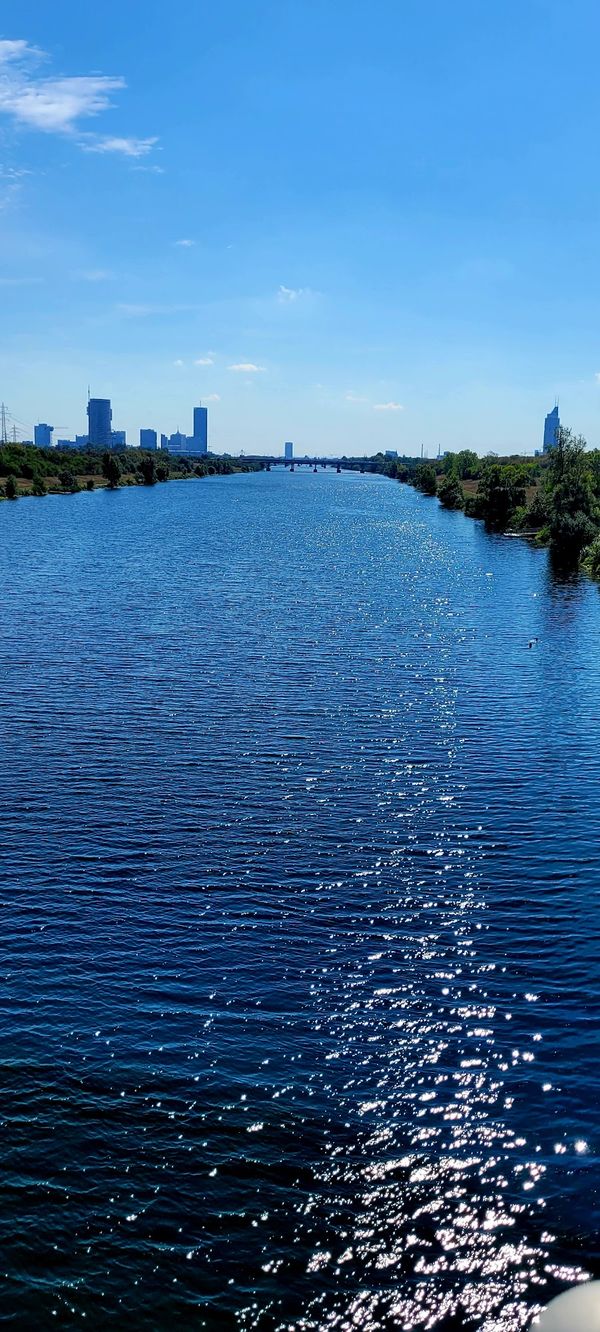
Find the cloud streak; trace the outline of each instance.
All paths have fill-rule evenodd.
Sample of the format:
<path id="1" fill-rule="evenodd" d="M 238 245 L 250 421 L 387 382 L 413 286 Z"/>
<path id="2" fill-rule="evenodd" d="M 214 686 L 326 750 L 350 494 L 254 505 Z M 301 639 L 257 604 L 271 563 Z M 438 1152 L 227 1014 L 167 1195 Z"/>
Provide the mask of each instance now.
<path id="1" fill-rule="evenodd" d="M 10 117 L 17 125 L 32 130 L 68 136 L 80 135 L 80 121 L 96 116 L 113 106 L 113 94 L 127 86 L 122 76 L 91 75 L 60 77 L 48 77 L 40 73 L 40 66 L 47 58 L 46 54 L 26 40 L 0 40 L 0 113 Z M 128 157 L 138 157 L 150 152 L 156 142 L 156 138 L 104 137 L 87 133 L 79 139 L 79 146 L 88 151 L 119 154 Z"/>
<path id="2" fill-rule="evenodd" d="M 392 401 L 384 403 L 374 404 L 373 410 L 380 412 L 385 411 L 403 411 L 404 407 L 402 404 Z"/>
<path id="3" fill-rule="evenodd" d="M 301 288 L 293 289 L 284 285 L 280 285 L 277 292 L 277 300 L 282 304 L 293 304 L 304 298 L 314 295 L 310 288 Z"/>
<path id="4" fill-rule="evenodd" d="M 245 362 L 241 363 L 233 364 L 227 368 L 234 373 L 240 373 L 253 374 L 265 372 L 265 367 L 252 363 Z"/>
<path id="5" fill-rule="evenodd" d="M 80 144 L 86 151 L 98 153 L 114 153 L 131 158 L 138 158 L 143 157 L 150 153 L 157 142 L 156 136 L 143 139 L 131 137 L 118 137 L 92 138 L 89 142 L 84 140 Z"/>

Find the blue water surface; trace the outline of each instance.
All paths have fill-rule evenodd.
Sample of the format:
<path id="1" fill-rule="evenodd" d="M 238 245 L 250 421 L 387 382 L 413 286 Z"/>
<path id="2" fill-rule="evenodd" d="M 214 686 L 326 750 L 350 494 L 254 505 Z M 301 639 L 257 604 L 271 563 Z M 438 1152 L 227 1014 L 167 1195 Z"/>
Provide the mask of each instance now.
<path id="1" fill-rule="evenodd" d="M 385 478 L 296 470 L 8 503 L 0 507 L 2 753 L 0 795 L 2 1099 L 1 1320 L 20 1328 L 207 1329 L 211 1332 L 414 1329 L 516 1332 L 549 1297 L 588 1274 L 598 1275 L 598 853 L 600 826 L 600 596 L 593 583 L 554 575 L 545 552 L 502 537 Z"/>

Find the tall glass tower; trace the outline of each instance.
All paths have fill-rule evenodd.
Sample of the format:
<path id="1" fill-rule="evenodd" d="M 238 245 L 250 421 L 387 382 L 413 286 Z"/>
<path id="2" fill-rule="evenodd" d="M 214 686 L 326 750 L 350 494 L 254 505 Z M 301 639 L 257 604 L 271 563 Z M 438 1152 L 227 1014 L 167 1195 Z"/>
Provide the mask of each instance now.
<path id="1" fill-rule="evenodd" d="M 557 446 L 558 440 L 558 434 L 560 427 L 558 403 L 551 412 L 546 415 L 544 424 L 543 447 L 543 452 L 546 453 Z"/>
<path id="2" fill-rule="evenodd" d="M 206 455 L 208 450 L 207 408 L 199 406 L 194 408 L 193 413 L 193 452 L 202 455 Z"/>
<path id="3" fill-rule="evenodd" d="M 111 403 L 109 399 L 90 398 L 87 405 L 88 423 L 88 433 L 90 445 L 98 447 L 110 448 L 112 441 L 112 433 L 111 428 L 112 416 Z"/>

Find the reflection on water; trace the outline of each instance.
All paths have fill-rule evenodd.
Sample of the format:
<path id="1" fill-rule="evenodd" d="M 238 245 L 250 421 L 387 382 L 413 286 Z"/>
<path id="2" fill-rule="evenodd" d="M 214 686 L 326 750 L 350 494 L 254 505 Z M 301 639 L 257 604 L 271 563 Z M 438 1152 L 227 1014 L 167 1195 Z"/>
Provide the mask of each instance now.
<path id="1" fill-rule="evenodd" d="M 3 1248 L 9 1316 L 22 1325 L 100 1326 L 124 1313 L 132 1328 L 334 1329 L 524 1330 L 533 1311 L 566 1285 L 598 1269 L 595 1255 L 598 984 L 594 939 L 599 802 L 599 686 L 594 664 L 600 617 L 597 590 L 584 580 L 558 581 L 541 551 L 485 534 L 479 526 L 379 477 L 273 474 L 4 506 L 4 558 L 19 613 L 6 624 L 0 659 L 4 685 L 2 1031 L 5 1051 Z"/>

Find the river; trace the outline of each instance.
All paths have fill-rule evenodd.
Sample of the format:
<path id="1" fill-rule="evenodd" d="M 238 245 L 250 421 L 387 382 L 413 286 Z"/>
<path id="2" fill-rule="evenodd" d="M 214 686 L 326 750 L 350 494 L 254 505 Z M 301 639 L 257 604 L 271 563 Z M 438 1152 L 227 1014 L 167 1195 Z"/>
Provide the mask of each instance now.
<path id="1" fill-rule="evenodd" d="M 1 826 L 2 1250 L 3 1320 L 21 1328 L 205 1329 L 216 1332 L 418 1329 L 508 1332 L 528 1328 L 533 1309 L 598 1266 L 599 970 L 597 936 L 600 815 L 600 595 L 592 582 L 554 577 L 545 552 L 501 537 L 384 477 L 295 470 L 2 504 L 0 510 L 2 738 Z"/>

